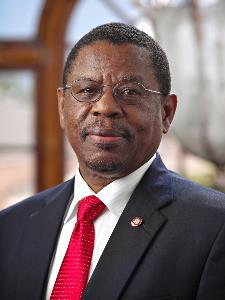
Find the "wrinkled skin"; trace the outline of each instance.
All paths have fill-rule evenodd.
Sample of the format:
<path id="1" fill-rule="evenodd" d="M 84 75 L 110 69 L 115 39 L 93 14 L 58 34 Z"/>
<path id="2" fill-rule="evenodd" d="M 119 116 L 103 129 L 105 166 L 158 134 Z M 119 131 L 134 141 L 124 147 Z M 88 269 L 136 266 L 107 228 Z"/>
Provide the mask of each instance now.
<path id="1" fill-rule="evenodd" d="M 132 105 L 122 104 L 115 100 L 112 93 L 112 87 L 106 86 L 102 97 L 98 102 L 92 103 L 80 103 L 73 98 L 69 89 L 64 92 L 58 88 L 58 96 L 60 120 L 61 125 L 64 129 L 71 145 L 78 158 L 81 174 L 92 189 L 97 192 L 114 180 L 127 175 L 132 172 L 150 159 L 156 151 L 160 143 L 162 135 L 168 131 L 174 115 L 176 107 L 176 95 L 170 95 L 166 97 L 155 94 L 151 94 L 138 105 Z M 151 67 L 147 50 L 131 44 L 114 45 L 108 42 L 99 41 L 85 47 L 80 50 L 68 77 L 68 84 L 75 80 L 85 77 L 100 82 L 105 85 L 114 85 L 120 81 L 125 77 L 130 76 L 136 78 L 136 81 L 140 82 L 150 89 L 159 91 L 159 85 L 155 77 Z"/>

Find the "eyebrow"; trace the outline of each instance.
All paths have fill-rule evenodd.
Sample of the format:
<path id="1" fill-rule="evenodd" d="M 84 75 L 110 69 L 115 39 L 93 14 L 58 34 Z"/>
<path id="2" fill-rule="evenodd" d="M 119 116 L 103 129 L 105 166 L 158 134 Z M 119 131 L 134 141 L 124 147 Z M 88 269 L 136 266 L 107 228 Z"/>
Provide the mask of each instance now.
<path id="1" fill-rule="evenodd" d="M 144 80 L 142 76 L 135 74 L 129 74 L 127 75 L 126 75 L 122 77 L 121 77 L 120 81 L 124 81 L 127 82 L 125 81 L 137 82 L 144 83 Z"/>
<path id="2" fill-rule="evenodd" d="M 87 77 L 83 76 L 82 76 L 72 81 L 77 81 L 86 80 L 99 82 L 97 81 L 92 78 Z"/>

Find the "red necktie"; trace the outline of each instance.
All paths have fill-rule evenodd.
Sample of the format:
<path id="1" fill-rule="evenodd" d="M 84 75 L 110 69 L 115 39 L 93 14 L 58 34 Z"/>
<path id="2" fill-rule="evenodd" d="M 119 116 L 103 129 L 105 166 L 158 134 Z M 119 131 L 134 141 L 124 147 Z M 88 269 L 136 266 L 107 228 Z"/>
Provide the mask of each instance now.
<path id="1" fill-rule="evenodd" d="M 81 298 L 87 283 L 94 246 L 94 226 L 93 222 L 100 214 L 103 210 L 105 206 L 96 196 L 88 196 L 79 201 L 78 208 L 77 220 L 65 255 L 58 274 L 50 299 L 53 300 L 80 300 Z"/>

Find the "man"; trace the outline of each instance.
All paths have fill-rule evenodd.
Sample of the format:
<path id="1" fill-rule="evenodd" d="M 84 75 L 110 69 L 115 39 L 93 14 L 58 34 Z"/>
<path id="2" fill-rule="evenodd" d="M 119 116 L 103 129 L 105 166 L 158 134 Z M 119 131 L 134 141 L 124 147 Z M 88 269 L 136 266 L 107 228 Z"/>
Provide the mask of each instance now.
<path id="1" fill-rule="evenodd" d="M 63 87 L 58 89 L 58 97 L 60 122 L 78 159 L 79 165 L 75 178 L 32 197 L 2 212 L 1 217 L 1 264 L 0 299 L 6 299 L 81 299 L 88 300 L 145 300 L 149 299 L 218 300 L 225 300 L 225 195 L 198 185 L 189 181 L 166 169 L 157 153 L 162 135 L 168 131 L 176 109 L 176 96 L 170 93 L 170 76 L 168 63 L 165 53 L 151 37 L 131 26 L 118 23 L 112 23 L 97 27 L 81 39 L 70 52 L 64 70 Z M 87 217 L 95 213 L 95 220 L 81 220 L 80 213 L 82 209 Z M 102 206 L 98 213 L 95 208 Z M 91 201 L 97 201 L 93 207 Z"/>

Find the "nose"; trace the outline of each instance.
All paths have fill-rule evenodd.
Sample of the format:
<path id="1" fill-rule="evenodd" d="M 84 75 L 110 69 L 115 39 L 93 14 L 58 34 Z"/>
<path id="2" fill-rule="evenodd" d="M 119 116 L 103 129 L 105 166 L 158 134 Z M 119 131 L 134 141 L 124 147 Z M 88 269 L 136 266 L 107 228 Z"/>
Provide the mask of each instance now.
<path id="1" fill-rule="evenodd" d="M 123 110 L 121 105 L 114 97 L 113 92 L 111 87 L 105 87 L 103 91 L 102 96 L 98 101 L 93 103 L 92 106 L 91 113 L 95 116 L 103 115 L 107 117 L 114 118 L 118 118 L 122 116 L 123 114 Z"/>

